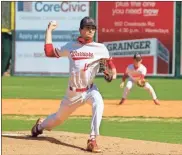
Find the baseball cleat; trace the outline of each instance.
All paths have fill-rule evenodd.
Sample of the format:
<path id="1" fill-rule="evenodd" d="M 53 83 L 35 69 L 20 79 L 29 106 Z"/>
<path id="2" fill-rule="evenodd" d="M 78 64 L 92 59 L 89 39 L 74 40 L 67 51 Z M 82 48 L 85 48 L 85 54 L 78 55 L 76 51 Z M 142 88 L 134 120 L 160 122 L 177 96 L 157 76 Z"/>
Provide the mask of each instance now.
<path id="1" fill-rule="evenodd" d="M 123 104 L 125 101 L 125 99 L 123 97 L 119 103 L 119 105 Z"/>
<path id="2" fill-rule="evenodd" d="M 96 153 L 100 153 L 101 151 L 101 150 L 98 146 L 95 139 L 90 139 L 92 140 L 88 140 L 87 143 L 87 149 L 85 150 Z"/>
<path id="3" fill-rule="evenodd" d="M 156 105 L 160 105 L 159 100 L 157 99 L 155 99 L 154 102 Z"/>
<path id="4" fill-rule="evenodd" d="M 32 137 L 36 137 L 44 132 L 42 131 L 44 130 L 39 131 L 41 130 L 38 130 L 38 125 L 42 123 L 43 121 L 43 119 L 39 118 L 36 122 L 36 124 L 32 127 L 31 131 L 31 135 Z"/>

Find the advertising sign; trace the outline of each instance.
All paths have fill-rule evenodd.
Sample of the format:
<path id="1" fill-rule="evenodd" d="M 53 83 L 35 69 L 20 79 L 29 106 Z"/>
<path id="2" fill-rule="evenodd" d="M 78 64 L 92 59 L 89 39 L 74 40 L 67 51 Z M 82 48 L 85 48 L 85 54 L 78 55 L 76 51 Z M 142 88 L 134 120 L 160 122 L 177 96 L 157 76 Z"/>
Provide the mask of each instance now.
<path id="1" fill-rule="evenodd" d="M 44 47 L 45 39 L 45 32 L 49 22 L 53 20 L 57 21 L 58 25 L 57 29 L 53 33 L 53 43 L 54 47 L 61 46 L 65 44 L 70 41 L 74 40 L 78 37 L 79 33 L 79 28 L 80 20 L 84 17 L 89 15 L 89 2 L 66 2 L 68 1 L 60 2 L 47 2 L 39 1 L 31 2 L 21 1 L 16 3 L 15 7 L 16 12 L 15 13 L 15 56 L 14 73 L 17 74 L 67 74 L 69 71 L 69 63 L 68 58 L 51 58 L 45 57 Z"/>
<path id="2" fill-rule="evenodd" d="M 169 72 L 169 52 L 167 48 L 158 40 L 156 38 L 153 38 L 149 39 L 143 39 L 131 40 L 108 42 L 104 42 L 105 45 L 109 51 L 110 55 L 115 61 L 115 65 L 118 66 L 119 66 L 116 71 L 120 73 L 125 70 L 128 65 L 128 63 L 132 63 L 132 59 L 131 59 L 136 52 L 140 53 L 141 54 L 143 58 L 143 62 L 147 68 L 147 72 L 152 75 L 152 74 L 156 75 L 159 72 Z"/>
<path id="3" fill-rule="evenodd" d="M 150 53 L 144 53 L 143 58 L 143 62 L 145 66 L 150 66 L 148 74 L 155 75 L 174 75 L 175 46 L 174 42 L 175 28 L 175 2 L 136 2 L 138 1 L 123 2 L 119 2 L 97 2 L 97 9 L 98 13 L 97 16 L 97 20 L 98 28 L 97 41 L 102 43 L 111 42 L 116 43 L 114 41 L 123 43 L 123 49 L 115 50 L 115 56 L 113 56 L 113 60 L 116 64 L 116 68 L 119 74 L 123 74 L 125 71 L 125 66 L 129 65 L 132 61 L 132 57 L 135 52 L 138 52 L 142 54 L 143 50 L 146 52 L 145 46 L 147 48 L 150 46 L 145 43 L 149 43 L 151 40 L 150 49 L 146 50 Z M 164 63 L 159 57 L 159 53 L 162 53 L 163 49 L 167 55 Z M 124 50 L 130 47 L 130 43 L 132 47 L 133 46 L 132 50 Z M 134 48 L 134 46 L 139 46 L 139 48 Z M 153 61 L 153 59 L 157 60 L 159 61 Z M 108 11 L 102 11 L 106 9 Z M 155 39 L 155 43 L 153 42 Z M 116 55 L 118 51 L 118 55 Z"/>

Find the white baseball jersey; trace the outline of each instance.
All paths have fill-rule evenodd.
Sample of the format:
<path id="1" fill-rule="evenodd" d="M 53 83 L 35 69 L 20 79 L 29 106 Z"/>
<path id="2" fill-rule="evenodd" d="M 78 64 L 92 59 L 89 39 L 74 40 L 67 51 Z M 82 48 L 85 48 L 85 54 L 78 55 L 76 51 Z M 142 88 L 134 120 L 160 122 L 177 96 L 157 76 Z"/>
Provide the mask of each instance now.
<path id="1" fill-rule="evenodd" d="M 146 67 L 142 64 L 137 68 L 135 68 L 133 64 L 132 64 L 128 65 L 128 66 L 125 73 L 126 74 L 128 75 L 130 80 L 136 80 L 141 78 L 142 77 L 146 75 L 147 71 Z"/>
<path id="2" fill-rule="evenodd" d="M 99 70 L 99 62 L 98 60 L 102 58 L 109 58 L 109 52 L 105 46 L 104 44 L 93 42 L 86 44 L 82 44 L 76 41 L 75 41 L 67 43 L 65 46 L 55 48 L 56 53 L 61 57 L 63 56 L 67 56 L 69 58 L 70 64 L 70 69 L 69 86 L 76 88 L 85 88 L 90 85 L 93 81 L 95 77 Z"/>

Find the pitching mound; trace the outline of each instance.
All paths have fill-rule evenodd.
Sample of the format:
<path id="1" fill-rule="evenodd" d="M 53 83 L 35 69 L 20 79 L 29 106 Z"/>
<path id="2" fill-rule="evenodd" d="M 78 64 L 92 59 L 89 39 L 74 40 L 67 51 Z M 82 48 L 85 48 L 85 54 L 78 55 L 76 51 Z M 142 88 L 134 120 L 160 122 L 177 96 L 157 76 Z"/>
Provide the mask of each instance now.
<path id="1" fill-rule="evenodd" d="M 13 154 L 14 155 L 33 155 L 37 154 L 44 155 L 48 155 L 53 154 L 57 155 L 70 154 L 75 155 L 88 154 L 93 154 L 85 150 L 87 141 L 88 135 L 83 134 L 79 134 L 64 132 L 59 132 L 53 131 L 51 132 L 46 132 L 41 136 L 37 138 L 33 138 L 29 136 L 30 132 L 11 132 L 11 134 L 7 132 L 3 132 L 2 137 L 2 154 L 5 155 Z M 182 153 L 182 145 L 176 144 L 169 144 L 165 143 L 153 142 L 137 140 L 124 139 L 112 137 L 108 137 L 100 136 L 98 139 L 98 145 L 102 148 L 103 152 L 99 154 L 121 154 L 144 155 L 181 155 Z"/>

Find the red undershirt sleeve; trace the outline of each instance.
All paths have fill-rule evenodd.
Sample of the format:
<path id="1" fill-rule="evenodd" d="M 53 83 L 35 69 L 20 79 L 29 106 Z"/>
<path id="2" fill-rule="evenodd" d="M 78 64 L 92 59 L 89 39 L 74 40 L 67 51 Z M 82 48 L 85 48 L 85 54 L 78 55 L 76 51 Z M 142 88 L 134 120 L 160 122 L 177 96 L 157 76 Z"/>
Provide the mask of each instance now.
<path id="1" fill-rule="evenodd" d="M 44 47 L 45 55 L 48 57 L 55 57 L 59 58 L 60 57 L 56 49 L 54 49 L 53 44 L 45 44 Z"/>

